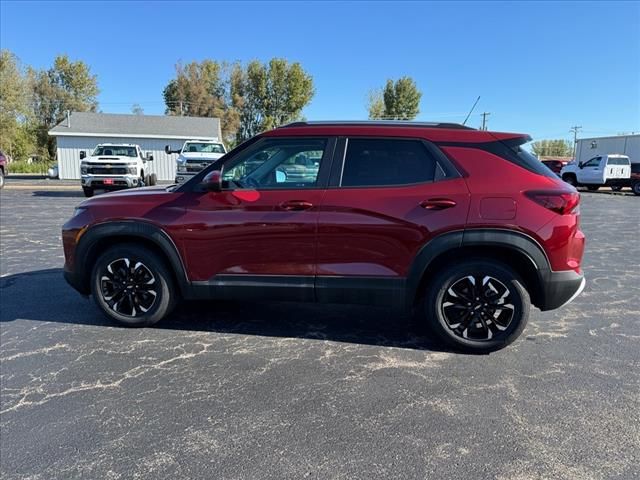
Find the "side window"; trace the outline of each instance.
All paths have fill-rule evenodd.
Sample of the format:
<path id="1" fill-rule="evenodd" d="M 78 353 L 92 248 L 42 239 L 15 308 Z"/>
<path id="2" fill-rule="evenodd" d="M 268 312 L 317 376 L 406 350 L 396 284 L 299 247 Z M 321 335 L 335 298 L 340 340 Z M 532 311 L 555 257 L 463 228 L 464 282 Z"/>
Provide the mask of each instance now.
<path id="1" fill-rule="evenodd" d="M 283 139 L 273 138 L 261 142 L 255 147 L 226 163 L 223 168 L 223 184 L 228 188 L 286 189 L 312 188 L 316 186 L 320 167 L 326 148 L 327 140 L 316 138 Z"/>
<path id="2" fill-rule="evenodd" d="M 599 166 L 600 162 L 602 157 L 594 157 L 586 162 L 583 166 L 586 167 L 595 167 Z"/>
<path id="3" fill-rule="evenodd" d="M 348 140 L 340 185 L 344 187 L 398 185 L 405 185 L 418 183 L 429 182 L 446 177 L 446 173 L 438 163 L 436 159 L 421 141 L 417 140 L 389 139 L 366 139 L 350 138 Z"/>

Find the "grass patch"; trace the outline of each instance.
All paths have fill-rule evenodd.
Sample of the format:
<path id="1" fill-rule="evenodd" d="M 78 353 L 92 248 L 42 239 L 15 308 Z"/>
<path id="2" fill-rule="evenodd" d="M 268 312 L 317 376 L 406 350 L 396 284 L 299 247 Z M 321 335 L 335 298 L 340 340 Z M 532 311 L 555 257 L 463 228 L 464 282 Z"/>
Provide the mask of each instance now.
<path id="1" fill-rule="evenodd" d="M 39 174 L 47 174 L 48 170 L 55 162 L 36 162 L 28 163 L 25 161 L 13 161 L 8 166 L 9 174 L 13 173 L 18 174 L 22 173 Z"/>

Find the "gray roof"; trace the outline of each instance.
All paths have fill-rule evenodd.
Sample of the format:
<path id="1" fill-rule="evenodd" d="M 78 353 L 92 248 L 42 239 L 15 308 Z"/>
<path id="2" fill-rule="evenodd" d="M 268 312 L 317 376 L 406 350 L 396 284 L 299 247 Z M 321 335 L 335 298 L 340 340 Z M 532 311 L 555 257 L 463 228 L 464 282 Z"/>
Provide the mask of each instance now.
<path id="1" fill-rule="evenodd" d="M 219 119 L 215 118 L 121 114 L 110 114 L 86 112 L 72 112 L 70 116 L 70 127 L 66 118 L 50 130 L 48 135 L 55 136 L 102 136 L 156 138 L 204 139 L 215 138 L 219 139 L 221 135 Z"/>

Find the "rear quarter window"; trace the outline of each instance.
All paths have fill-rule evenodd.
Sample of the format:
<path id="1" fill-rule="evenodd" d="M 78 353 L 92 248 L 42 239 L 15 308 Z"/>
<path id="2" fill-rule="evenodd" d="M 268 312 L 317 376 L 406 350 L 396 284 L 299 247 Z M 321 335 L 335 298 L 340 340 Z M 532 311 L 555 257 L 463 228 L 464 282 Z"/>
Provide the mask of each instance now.
<path id="1" fill-rule="evenodd" d="M 557 178 L 556 174 L 536 157 L 524 148 L 524 145 L 530 141 L 530 137 L 518 137 L 513 139 L 501 140 L 487 144 L 483 149 L 506 160 L 534 173 L 553 178 Z"/>

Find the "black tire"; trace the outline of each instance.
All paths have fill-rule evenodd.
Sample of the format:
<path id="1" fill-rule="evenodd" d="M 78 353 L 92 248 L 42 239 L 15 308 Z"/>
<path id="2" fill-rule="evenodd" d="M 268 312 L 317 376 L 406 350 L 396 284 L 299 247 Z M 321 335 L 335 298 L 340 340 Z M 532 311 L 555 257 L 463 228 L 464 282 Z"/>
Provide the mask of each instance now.
<path id="1" fill-rule="evenodd" d="M 578 185 L 577 179 L 575 175 L 571 174 L 567 174 L 562 177 L 562 180 L 571 185 L 575 187 L 579 186 Z"/>
<path id="2" fill-rule="evenodd" d="M 3 188 L 5 183 L 4 172 L 1 168 L 0 171 L 0 189 L 2 189 Z"/>
<path id="3" fill-rule="evenodd" d="M 157 176 L 155 173 L 151 173 L 149 176 L 149 181 L 147 185 L 152 186 L 153 186 L 157 184 Z"/>
<path id="4" fill-rule="evenodd" d="M 623 186 L 618 185 L 614 185 L 610 187 L 612 191 L 617 192 L 621 191 L 623 188 Z"/>
<path id="5" fill-rule="evenodd" d="M 640 181 L 637 181 L 631 185 L 633 186 L 631 187 L 634 194 L 640 196 Z"/>
<path id="6" fill-rule="evenodd" d="M 153 325 L 167 316 L 175 307 L 177 299 L 173 278 L 164 261 L 153 252 L 136 244 L 121 244 L 111 248 L 98 258 L 91 273 L 91 291 L 97 305 L 107 317 L 128 326 L 140 327 Z"/>
<path id="7" fill-rule="evenodd" d="M 423 302 L 423 311 L 426 315 L 427 328 L 442 341 L 455 349 L 470 353 L 486 353 L 501 349 L 515 341 L 523 331 L 528 321 L 530 306 L 530 296 L 515 271 L 502 263 L 486 259 L 470 259 L 445 268 L 438 272 L 429 283 Z M 476 296 L 471 295 L 476 283 L 482 283 L 475 292 Z M 463 292 L 470 296 L 468 301 L 462 298 Z M 457 291 L 459 295 L 455 300 L 451 294 Z M 468 282 L 469 289 L 465 291 L 464 282 Z M 469 277 L 475 278 L 474 283 L 470 281 Z M 492 310 L 491 305 L 497 307 Z"/>
<path id="8" fill-rule="evenodd" d="M 598 185 L 587 185 L 587 189 L 590 191 L 595 191 L 599 190 L 600 186 Z"/>
<path id="9" fill-rule="evenodd" d="M 84 188 L 83 186 L 83 192 L 86 198 L 87 197 L 92 197 L 94 194 L 94 189 L 92 188 Z"/>

